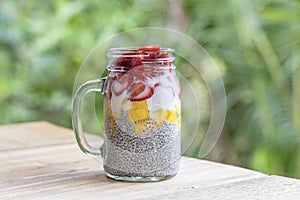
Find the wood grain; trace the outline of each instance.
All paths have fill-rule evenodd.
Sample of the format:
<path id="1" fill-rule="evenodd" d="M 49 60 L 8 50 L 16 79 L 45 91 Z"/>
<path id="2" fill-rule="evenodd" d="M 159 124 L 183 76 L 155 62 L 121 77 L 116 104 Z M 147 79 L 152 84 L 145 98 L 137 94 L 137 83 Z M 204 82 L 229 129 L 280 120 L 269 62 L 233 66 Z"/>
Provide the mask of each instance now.
<path id="1" fill-rule="evenodd" d="M 0 165 L 0 199 L 112 199 L 300 199 L 300 180 L 276 176 L 270 176 L 257 172 L 233 166 L 192 158 L 182 157 L 179 173 L 172 179 L 165 181 L 153 183 L 130 183 L 111 180 L 105 176 L 100 162 L 83 154 L 77 146 L 72 130 L 64 128 L 45 122 L 35 122 L 23 124 L 0 126 Z M 102 139 L 91 135 L 90 140 L 100 144 Z"/>

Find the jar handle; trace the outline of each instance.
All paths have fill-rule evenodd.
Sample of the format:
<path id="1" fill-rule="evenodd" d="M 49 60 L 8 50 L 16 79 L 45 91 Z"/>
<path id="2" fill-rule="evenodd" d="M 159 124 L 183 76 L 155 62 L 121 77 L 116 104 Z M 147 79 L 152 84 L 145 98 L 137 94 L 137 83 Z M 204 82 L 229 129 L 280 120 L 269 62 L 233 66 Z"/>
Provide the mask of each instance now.
<path id="1" fill-rule="evenodd" d="M 91 92 L 99 92 L 103 95 L 103 88 L 106 77 L 102 78 L 88 81 L 79 87 L 75 94 L 73 98 L 72 117 L 73 128 L 75 132 L 76 140 L 80 148 L 85 154 L 97 157 L 102 157 L 102 153 L 100 148 L 98 149 L 97 149 L 93 147 L 87 142 L 83 129 L 81 117 L 82 104 L 85 96 L 86 95 Z"/>

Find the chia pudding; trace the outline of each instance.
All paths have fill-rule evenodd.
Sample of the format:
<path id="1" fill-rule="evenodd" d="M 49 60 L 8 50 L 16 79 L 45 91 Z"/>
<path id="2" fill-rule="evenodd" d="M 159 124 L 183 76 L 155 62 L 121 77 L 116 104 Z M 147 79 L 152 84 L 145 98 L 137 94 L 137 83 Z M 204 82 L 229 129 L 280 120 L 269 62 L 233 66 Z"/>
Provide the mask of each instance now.
<path id="1" fill-rule="evenodd" d="M 169 52 L 163 50 L 159 47 L 143 47 L 130 54 L 123 53 L 130 56 L 122 56 L 114 60 L 108 68 L 109 73 L 104 92 L 104 116 L 105 120 L 104 133 L 104 143 L 102 147 L 102 151 L 104 159 L 104 170 L 108 176 L 121 177 L 170 177 L 176 175 L 178 170 L 181 152 L 180 151 L 180 128 L 181 124 L 180 97 L 180 88 L 178 80 L 176 76 L 175 67 L 172 63 L 174 59 Z"/>

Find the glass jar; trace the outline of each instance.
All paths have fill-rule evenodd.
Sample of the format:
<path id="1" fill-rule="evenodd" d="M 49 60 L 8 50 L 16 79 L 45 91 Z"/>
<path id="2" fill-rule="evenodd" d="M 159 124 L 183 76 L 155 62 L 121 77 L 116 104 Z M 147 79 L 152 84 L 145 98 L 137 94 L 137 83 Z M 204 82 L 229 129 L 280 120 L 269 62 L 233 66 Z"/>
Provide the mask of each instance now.
<path id="1" fill-rule="evenodd" d="M 180 149 L 181 103 L 180 94 L 180 86 L 179 81 L 176 75 L 174 62 L 175 58 L 173 49 L 153 46 L 152 47 L 134 48 L 114 48 L 109 50 L 107 54 L 109 63 L 107 67 L 108 73 L 106 79 L 99 79 L 99 82 L 104 82 L 101 91 L 104 96 L 104 142 L 101 149 L 103 158 L 104 169 L 107 176 L 116 180 L 137 181 L 155 181 L 167 179 L 174 176 L 178 172 L 180 158 L 181 154 Z"/>

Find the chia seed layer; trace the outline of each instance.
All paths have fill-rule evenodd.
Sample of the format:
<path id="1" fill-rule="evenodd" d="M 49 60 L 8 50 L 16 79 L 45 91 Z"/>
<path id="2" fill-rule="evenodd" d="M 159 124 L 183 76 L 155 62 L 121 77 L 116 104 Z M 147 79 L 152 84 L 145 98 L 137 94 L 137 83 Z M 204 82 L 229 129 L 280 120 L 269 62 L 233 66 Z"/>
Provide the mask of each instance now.
<path id="1" fill-rule="evenodd" d="M 107 173 L 117 176 L 166 176 L 175 175 L 178 171 L 180 156 L 180 132 L 178 129 L 177 124 L 174 124 L 164 121 L 160 127 L 156 128 L 151 127 L 143 135 L 137 135 L 134 130 L 134 125 L 129 121 L 128 117 L 123 115 L 120 119 L 112 123 L 112 117 L 106 117 L 105 122 L 105 135 L 103 147 L 104 161 L 104 168 Z"/>

